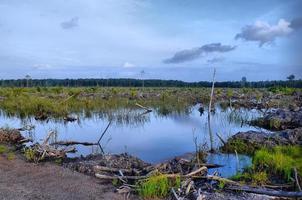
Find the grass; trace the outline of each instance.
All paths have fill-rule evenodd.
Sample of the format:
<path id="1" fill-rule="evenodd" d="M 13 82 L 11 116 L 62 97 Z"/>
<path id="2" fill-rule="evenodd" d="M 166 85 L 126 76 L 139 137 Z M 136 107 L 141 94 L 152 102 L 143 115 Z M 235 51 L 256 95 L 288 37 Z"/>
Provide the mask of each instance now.
<path id="1" fill-rule="evenodd" d="M 36 152 L 32 149 L 30 148 L 26 148 L 24 151 L 24 155 L 27 161 L 36 162 L 37 160 Z"/>
<path id="2" fill-rule="evenodd" d="M 7 159 L 10 160 L 14 160 L 15 158 L 15 153 L 11 151 L 8 147 L 4 145 L 0 145 L 0 154 L 6 156 Z"/>
<path id="3" fill-rule="evenodd" d="M 172 178 L 168 178 L 166 175 L 162 174 L 158 174 L 152 176 L 145 180 L 141 181 L 137 183 L 139 195 L 145 199 L 150 199 L 163 198 L 167 197 L 170 192 L 171 187 L 179 188 L 180 186 L 180 177 Z"/>
<path id="4" fill-rule="evenodd" d="M 14 160 L 15 158 L 16 157 L 14 152 L 9 152 L 7 155 L 7 159 L 10 160 Z"/>
<path id="5" fill-rule="evenodd" d="M 255 144 L 255 145 L 248 144 L 242 140 L 240 139 L 234 139 L 230 138 L 226 145 L 222 146 L 222 149 L 220 149 L 224 152 L 228 152 L 233 153 L 236 151 L 238 152 L 236 153 L 241 153 L 251 155 L 258 149 L 259 149 L 259 146 Z"/>
<path id="6" fill-rule="evenodd" d="M 299 174 L 302 174 L 302 147 L 300 146 L 278 146 L 272 149 L 262 149 L 256 152 L 253 158 L 253 166 L 259 170 L 264 171 L 271 174 L 278 175 L 279 175 L 288 180 L 290 180 L 290 176 L 292 178 L 293 168 L 297 168 Z"/>
<path id="7" fill-rule="evenodd" d="M 246 169 L 245 169 L 244 173 L 240 173 L 232 177 L 233 180 L 249 182 L 256 185 L 269 183 L 270 182 L 281 182 L 285 183 L 290 182 L 293 175 L 293 169 L 296 168 L 300 177 L 302 174 L 302 146 L 277 146 L 271 149 L 265 148 L 256 151 L 253 157 L 252 162 L 252 166 Z"/>
<path id="8" fill-rule="evenodd" d="M 139 103 L 145 106 L 153 108 L 159 115 L 168 115 L 174 112 L 178 113 L 189 112 L 190 107 L 198 102 L 206 105 L 209 101 L 210 88 L 178 88 L 174 87 L 164 88 L 146 88 L 114 87 L 43 87 L 21 88 L 12 88 L 6 87 L 0 89 L 0 108 L 6 115 L 20 117 L 20 118 L 45 116 L 58 119 L 64 117 L 69 114 L 80 114 L 85 113 L 88 117 L 94 112 L 108 112 L 122 108 L 137 108 L 134 103 Z M 237 89 L 216 88 L 215 93 L 215 101 L 225 101 L 229 102 L 230 98 L 238 98 L 244 95 L 246 99 L 257 98 L 258 95 L 262 96 L 269 90 L 249 88 Z M 290 89 L 294 91 L 299 89 Z"/>
<path id="9" fill-rule="evenodd" d="M 202 96 L 208 95 L 208 89 L 199 89 L 185 90 L 181 88 L 145 88 L 143 91 L 139 88 L 121 88 L 117 87 L 109 88 L 96 87 L 90 88 L 61 88 L 63 87 L 43 88 L 40 87 L 36 88 L 0 88 L 0 96 L 3 98 L 0 102 L 0 109 L 2 109 L 7 116 L 16 116 L 22 118 L 37 116 L 43 116 L 43 115 L 55 118 L 61 118 L 72 113 L 83 113 L 83 110 L 87 115 L 92 112 L 107 112 L 111 110 L 116 110 L 120 108 L 137 108 L 134 103 L 139 103 L 152 108 L 160 114 L 166 115 L 172 112 L 183 112 L 196 103 L 197 98 L 201 99 Z"/>
<path id="10" fill-rule="evenodd" d="M 9 152 L 9 151 L 8 147 L 4 145 L 0 145 L 0 154 L 3 154 Z"/>

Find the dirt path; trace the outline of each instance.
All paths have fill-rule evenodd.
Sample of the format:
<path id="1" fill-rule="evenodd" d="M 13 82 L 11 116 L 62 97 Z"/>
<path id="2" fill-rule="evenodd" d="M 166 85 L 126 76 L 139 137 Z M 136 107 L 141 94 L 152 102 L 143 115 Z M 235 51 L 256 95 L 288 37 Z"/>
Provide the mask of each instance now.
<path id="1" fill-rule="evenodd" d="M 109 199 L 115 200 L 124 199 L 124 197 L 113 192 L 114 188 L 109 184 L 100 184 L 97 179 L 64 168 L 50 163 L 36 165 L 32 163 L 28 163 L 17 156 L 14 160 L 9 161 L 6 157 L 0 154 L 0 200 L 24 200 L 49 199 L 53 200 L 70 199 L 76 200 L 79 199 L 83 200 L 102 199 Z"/>

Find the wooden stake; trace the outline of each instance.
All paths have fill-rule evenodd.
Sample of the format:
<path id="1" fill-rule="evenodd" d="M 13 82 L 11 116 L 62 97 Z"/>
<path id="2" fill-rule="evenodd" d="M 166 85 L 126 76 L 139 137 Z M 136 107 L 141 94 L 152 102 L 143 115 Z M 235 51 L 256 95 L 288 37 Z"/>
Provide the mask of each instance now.
<path id="1" fill-rule="evenodd" d="M 209 105 L 208 112 L 208 125 L 210 140 L 211 145 L 210 149 L 211 147 L 210 151 L 213 152 L 214 152 L 213 141 L 213 135 L 211 127 L 211 113 L 212 103 L 214 91 L 215 78 L 216 70 L 214 67 L 213 79 L 212 83 L 212 87 L 211 92 Z"/>

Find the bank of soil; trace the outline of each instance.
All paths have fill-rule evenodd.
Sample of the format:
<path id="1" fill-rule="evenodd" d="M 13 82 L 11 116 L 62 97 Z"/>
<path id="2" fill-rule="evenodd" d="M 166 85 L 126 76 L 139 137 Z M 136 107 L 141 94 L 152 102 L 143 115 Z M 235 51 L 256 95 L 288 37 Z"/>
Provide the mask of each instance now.
<path id="1" fill-rule="evenodd" d="M 114 187 L 109 183 L 101 183 L 95 178 L 64 168 L 53 163 L 42 163 L 38 164 L 29 163 L 20 158 L 20 155 L 16 155 L 15 159 L 9 160 L 4 156 L 0 154 L 0 199 L 15 200 L 43 200 L 47 199 L 52 200 L 65 199 L 86 200 L 108 199 L 117 200 L 124 199 L 124 197 L 114 192 Z M 130 199 L 137 199 L 134 195 Z"/>
<path id="2" fill-rule="evenodd" d="M 221 149 L 223 152 L 227 152 L 231 153 L 235 152 L 235 150 L 239 153 L 244 153 L 251 154 L 255 152 L 255 151 L 264 147 L 272 148 L 272 147 L 280 145 L 302 145 L 302 128 L 296 128 L 294 129 L 288 129 L 272 133 L 263 132 L 261 131 L 253 131 L 239 132 L 228 139 L 225 145 L 222 146 Z"/>
<path id="3" fill-rule="evenodd" d="M 281 109 L 273 110 L 265 114 L 265 116 L 258 119 L 252 121 L 251 124 L 257 126 L 262 127 L 273 130 L 280 130 L 291 129 L 299 127 L 302 127 L 302 108 L 297 108 L 293 109 Z"/>

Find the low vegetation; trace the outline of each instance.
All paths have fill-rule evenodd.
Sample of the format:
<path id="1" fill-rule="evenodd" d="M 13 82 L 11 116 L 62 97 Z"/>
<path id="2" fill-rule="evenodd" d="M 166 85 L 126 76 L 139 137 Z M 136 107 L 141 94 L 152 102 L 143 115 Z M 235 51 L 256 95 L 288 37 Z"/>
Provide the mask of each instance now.
<path id="1" fill-rule="evenodd" d="M 15 154 L 8 146 L 4 145 L 0 145 L 0 157 L 1 155 L 5 157 L 9 160 L 14 160 L 15 158 Z"/>
<path id="2" fill-rule="evenodd" d="M 241 139 L 238 138 L 234 139 L 230 138 L 228 141 L 225 145 L 221 147 L 221 149 L 223 152 L 232 153 L 236 152 L 242 154 L 254 155 L 252 154 L 258 149 L 262 147 L 257 144 L 253 144 L 247 143 Z"/>
<path id="3" fill-rule="evenodd" d="M 85 117 L 91 116 L 93 112 L 109 114 L 114 110 L 129 108 L 137 108 L 134 104 L 139 103 L 145 106 L 153 108 L 159 115 L 167 115 L 174 112 L 189 112 L 192 105 L 199 103 L 206 104 L 209 100 L 210 88 L 162 88 L 158 87 L 154 88 L 124 87 L 38 87 L 16 88 L 5 87 L 0 89 L 0 108 L 6 116 L 14 116 L 22 118 L 31 117 L 35 117 L 40 120 L 51 118 L 61 119 L 70 114 L 86 115 Z M 244 88 L 235 89 L 217 88 L 215 91 L 215 101 L 226 102 L 226 105 L 232 105 L 231 100 L 239 100 L 243 102 L 236 107 L 244 105 L 250 107 L 256 106 L 262 103 L 267 103 L 272 92 L 266 89 Z M 294 99 L 288 94 L 302 90 L 300 89 L 289 88 L 290 92 L 282 92 L 281 95 L 288 95 L 285 102 L 293 102 Z M 276 102 L 271 103 L 271 106 L 279 106 L 283 104 L 280 99 Z M 257 104 L 250 105 L 244 101 L 257 100 Z"/>
<path id="4" fill-rule="evenodd" d="M 157 174 L 150 177 L 145 180 L 142 180 L 137 183 L 138 189 L 137 189 L 140 196 L 146 199 L 155 198 L 162 198 L 167 197 L 170 192 L 171 187 L 172 188 L 179 188 L 180 186 L 180 177 L 172 178 L 168 178 L 166 175 L 162 174 Z"/>
<path id="5" fill-rule="evenodd" d="M 302 146 L 277 146 L 271 149 L 265 148 L 261 149 L 255 152 L 253 156 L 252 162 L 252 166 L 248 168 L 242 173 L 240 173 L 233 177 L 233 179 L 241 181 L 250 182 L 256 185 L 262 184 L 273 183 L 286 183 L 290 182 L 294 177 L 294 170 L 295 168 L 301 177 L 302 171 Z"/>

